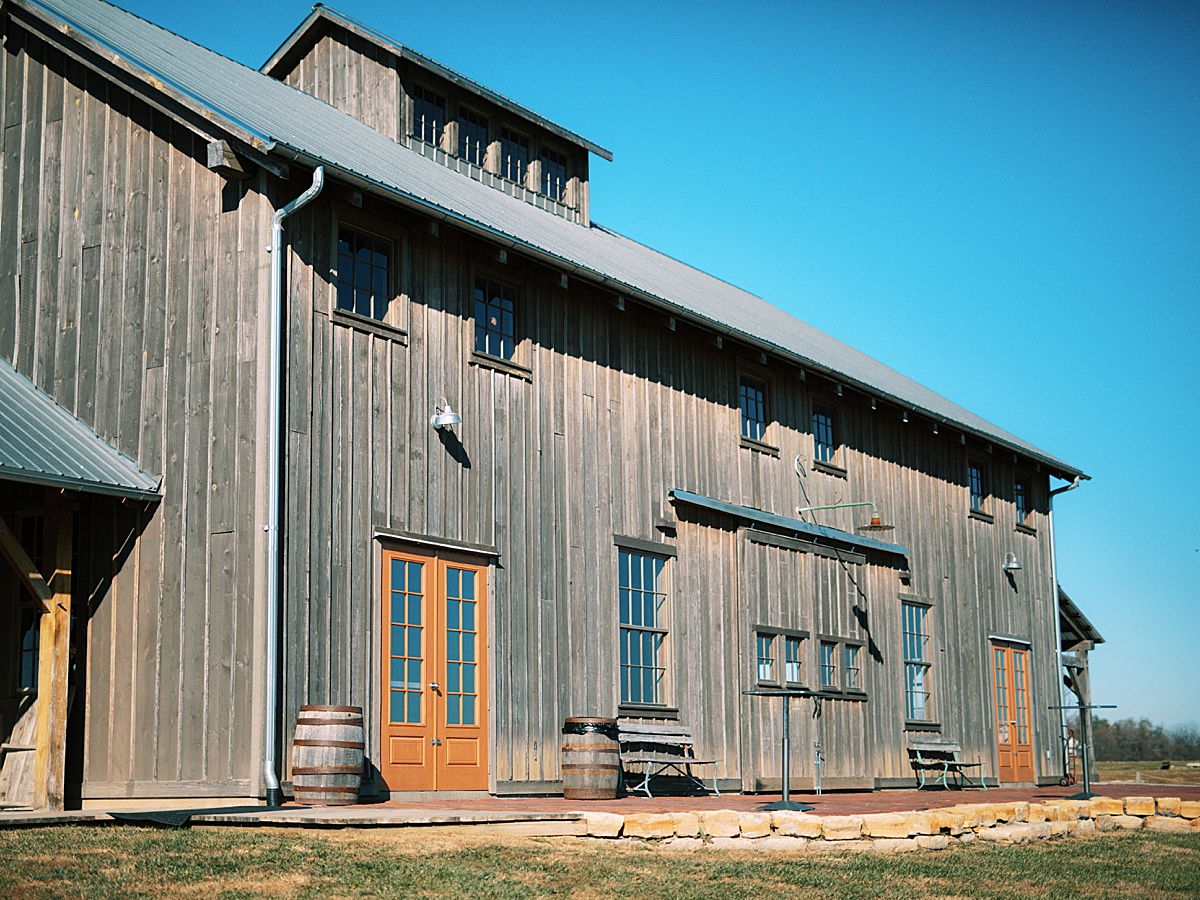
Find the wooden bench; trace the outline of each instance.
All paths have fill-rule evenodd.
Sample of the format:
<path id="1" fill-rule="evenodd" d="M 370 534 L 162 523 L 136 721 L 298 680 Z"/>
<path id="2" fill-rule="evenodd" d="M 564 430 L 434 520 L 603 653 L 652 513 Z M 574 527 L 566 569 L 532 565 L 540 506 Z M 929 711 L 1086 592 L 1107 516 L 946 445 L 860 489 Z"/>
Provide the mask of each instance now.
<path id="1" fill-rule="evenodd" d="M 618 729 L 619 751 L 622 781 L 630 792 L 641 791 L 651 798 L 650 781 L 654 776 L 673 772 L 687 779 L 702 791 L 709 789 L 693 771 L 693 767 L 713 766 L 712 789 L 715 795 L 720 796 L 716 779 L 717 760 L 696 758 L 694 750 L 694 741 L 689 729 L 673 725 L 646 725 L 634 723 L 620 723 Z M 639 784 L 628 788 L 626 772 L 642 779 Z M 644 767 L 644 773 L 629 770 L 629 766 Z"/>
<path id="2" fill-rule="evenodd" d="M 961 748 L 957 742 L 938 738 L 931 738 L 910 741 L 908 749 L 911 764 L 918 775 L 918 789 L 926 788 L 926 772 L 940 773 L 940 778 L 943 788 L 950 789 L 949 778 L 952 774 L 956 787 L 977 786 L 987 790 L 985 780 L 985 764 L 981 762 L 966 762 L 960 759 Z M 975 776 L 976 782 L 972 781 L 971 770 L 979 770 Z"/>

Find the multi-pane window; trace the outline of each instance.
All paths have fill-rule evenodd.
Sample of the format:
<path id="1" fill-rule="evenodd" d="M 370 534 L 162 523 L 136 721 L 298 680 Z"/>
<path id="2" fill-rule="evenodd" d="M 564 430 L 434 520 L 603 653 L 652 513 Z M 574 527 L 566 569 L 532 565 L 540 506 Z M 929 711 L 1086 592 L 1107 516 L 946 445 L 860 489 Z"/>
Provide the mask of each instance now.
<path id="1" fill-rule="evenodd" d="M 540 158 L 541 166 L 541 193 L 552 199 L 561 202 L 565 201 L 567 178 L 567 160 L 565 156 L 554 151 L 546 149 L 542 153 Z"/>
<path id="2" fill-rule="evenodd" d="M 619 642 L 620 698 L 621 703 L 660 704 L 665 703 L 666 657 L 665 643 L 668 633 L 664 558 L 620 548 L 619 555 Z"/>
<path id="3" fill-rule="evenodd" d="M 445 123 L 445 101 L 442 96 L 428 89 L 417 87 L 413 95 L 413 138 L 439 148 Z"/>
<path id="4" fill-rule="evenodd" d="M 758 441 L 764 440 L 766 425 L 766 411 L 765 402 L 766 386 L 764 382 L 742 375 L 739 382 L 739 398 L 741 429 L 741 436 Z"/>
<path id="5" fill-rule="evenodd" d="M 843 687 L 847 690 L 862 691 L 862 686 L 860 654 L 861 646 L 846 643 L 843 647 Z"/>
<path id="6" fill-rule="evenodd" d="M 775 652 L 776 634 L 758 632 L 756 641 L 757 647 L 757 668 L 759 681 L 772 683 L 776 682 L 775 667 Z"/>
<path id="7" fill-rule="evenodd" d="M 488 119 L 464 109 L 460 111 L 459 120 L 458 151 L 461 158 L 471 163 L 482 167 L 485 163 L 485 158 L 488 145 Z"/>
<path id="8" fill-rule="evenodd" d="M 984 512 L 987 493 L 986 474 L 983 464 L 977 461 L 969 461 L 968 466 L 968 484 L 970 496 L 970 509 L 979 512 Z"/>
<path id="9" fill-rule="evenodd" d="M 528 139 L 506 128 L 501 128 L 500 135 L 500 175 L 521 185 L 525 184 L 529 160 L 529 144 Z"/>
<path id="10" fill-rule="evenodd" d="M 343 227 L 338 230 L 337 308 L 382 321 L 386 318 L 391 299 L 390 274 L 392 250 L 390 242 Z"/>
<path id="11" fill-rule="evenodd" d="M 35 602 L 25 590 L 21 589 L 20 614 L 20 673 L 19 686 L 22 691 L 36 693 L 38 686 L 41 614 Z M 19 540 L 37 571 L 43 571 L 44 555 L 44 516 L 40 514 L 22 516 L 19 520 Z"/>
<path id="12" fill-rule="evenodd" d="M 903 653 L 905 677 L 905 698 L 906 718 L 912 720 L 924 720 L 929 718 L 929 679 L 930 661 L 928 647 L 927 607 L 918 604 L 902 603 Z"/>
<path id="13" fill-rule="evenodd" d="M 821 462 L 834 464 L 837 447 L 836 438 L 836 414 L 833 408 L 820 404 L 814 404 L 812 411 L 812 425 L 814 440 L 814 459 Z"/>
<path id="14" fill-rule="evenodd" d="M 445 604 L 446 723 L 452 725 L 476 725 L 477 721 L 479 692 L 478 677 L 477 646 L 479 638 L 479 624 L 477 620 L 476 572 L 449 566 L 446 569 Z"/>
<path id="15" fill-rule="evenodd" d="M 820 645 L 820 684 L 822 688 L 836 688 L 838 683 L 837 676 L 836 643 L 822 641 Z"/>
<path id="16" fill-rule="evenodd" d="M 425 656 L 424 647 L 425 624 L 424 617 L 424 565 L 418 562 L 394 558 L 391 562 L 390 605 L 390 682 L 389 686 L 390 722 L 416 724 L 422 723 L 422 669 Z"/>
<path id="17" fill-rule="evenodd" d="M 1026 524 L 1028 516 L 1028 500 L 1027 489 L 1025 483 L 1021 481 L 1016 481 L 1014 485 L 1014 500 L 1016 520 L 1016 524 Z"/>
<path id="18" fill-rule="evenodd" d="M 475 351 L 508 360 L 513 358 L 515 350 L 515 334 L 514 319 L 516 290 L 482 277 L 476 277 L 474 295 L 475 319 Z"/>
<path id="19" fill-rule="evenodd" d="M 803 647 L 802 637 L 785 636 L 785 677 L 788 684 L 797 685 L 803 683 L 802 647 Z"/>

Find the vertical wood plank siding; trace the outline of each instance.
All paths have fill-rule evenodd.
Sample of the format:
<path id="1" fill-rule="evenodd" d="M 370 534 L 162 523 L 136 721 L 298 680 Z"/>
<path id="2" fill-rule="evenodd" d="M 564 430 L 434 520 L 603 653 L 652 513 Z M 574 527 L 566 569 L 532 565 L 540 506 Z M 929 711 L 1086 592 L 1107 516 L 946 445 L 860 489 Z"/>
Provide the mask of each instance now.
<path id="1" fill-rule="evenodd" d="M 264 306 L 267 259 L 261 248 L 270 210 L 262 181 L 230 186 L 204 166 L 206 140 L 20 28 L 5 17 L 0 229 L 0 354 L 144 470 L 163 477 L 163 502 L 155 506 L 91 501 L 93 580 L 87 586 L 86 684 L 83 738 L 84 798 L 180 795 L 245 795 L 257 789 L 257 765 L 247 748 L 260 744 L 261 705 L 252 691 L 261 504 L 256 447 L 261 432 L 260 311 Z"/>

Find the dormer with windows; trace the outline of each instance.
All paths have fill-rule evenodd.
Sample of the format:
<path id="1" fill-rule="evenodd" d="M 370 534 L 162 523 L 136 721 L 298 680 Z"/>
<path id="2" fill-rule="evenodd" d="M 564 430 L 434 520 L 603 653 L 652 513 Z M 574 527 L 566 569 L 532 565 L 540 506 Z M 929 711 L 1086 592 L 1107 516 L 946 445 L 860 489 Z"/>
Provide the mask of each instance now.
<path id="1" fill-rule="evenodd" d="M 580 224 L 589 225 L 589 160 L 592 153 L 611 161 L 611 152 L 456 72 L 335 11 L 319 5 L 263 67 L 264 72 L 337 107 L 405 146 L 463 175 Z"/>

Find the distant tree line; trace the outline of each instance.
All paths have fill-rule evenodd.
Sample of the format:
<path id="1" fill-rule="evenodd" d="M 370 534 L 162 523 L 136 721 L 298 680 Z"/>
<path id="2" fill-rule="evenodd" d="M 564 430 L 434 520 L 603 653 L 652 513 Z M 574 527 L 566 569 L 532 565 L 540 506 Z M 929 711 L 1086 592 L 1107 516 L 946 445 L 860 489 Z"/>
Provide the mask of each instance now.
<path id="1" fill-rule="evenodd" d="M 1200 760 L 1200 728 L 1195 724 L 1174 727 L 1168 730 L 1153 724 L 1147 719 L 1135 720 L 1131 718 L 1111 723 L 1099 717 L 1093 719 L 1093 745 L 1097 760 L 1113 761 L 1168 760 Z M 1078 735 L 1077 722 L 1075 728 Z"/>

